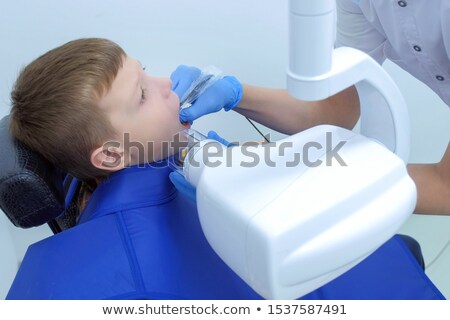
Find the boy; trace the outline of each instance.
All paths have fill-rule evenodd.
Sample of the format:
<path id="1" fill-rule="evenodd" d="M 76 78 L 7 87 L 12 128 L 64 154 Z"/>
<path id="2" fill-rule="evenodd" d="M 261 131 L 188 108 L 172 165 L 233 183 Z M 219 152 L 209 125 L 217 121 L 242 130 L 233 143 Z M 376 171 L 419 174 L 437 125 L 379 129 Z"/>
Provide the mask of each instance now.
<path id="1" fill-rule="evenodd" d="M 13 90 L 13 107 L 11 113 L 11 131 L 15 137 L 79 179 L 92 184 L 99 182 L 82 211 L 76 226 L 30 246 L 7 297 L 11 299 L 255 299 L 261 298 L 224 264 L 207 243 L 202 232 L 194 203 L 176 192 L 168 177 L 170 172 L 161 143 L 172 141 L 175 134 L 185 127 L 179 123 L 179 99 L 171 90 L 171 81 L 148 76 L 137 61 L 129 57 L 113 42 L 102 39 L 80 39 L 68 43 L 45 54 L 33 62 L 22 71 Z M 394 239 L 352 270 L 328 285 L 309 294 L 306 298 L 344 299 L 349 298 L 401 298 L 443 298 L 424 275 L 409 252 L 399 240 Z M 385 255 L 405 260 L 405 264 L 392 266 L 383 259 Z M 142 147 L 126 148 L 129 141 L 142 143 Z M 411 285 L 420 288 L 420 293 L 411 289 Z M 237 81 L 225 77 L 222 81 Z M 400 286 L 402 290 L 391 289 Z"/>

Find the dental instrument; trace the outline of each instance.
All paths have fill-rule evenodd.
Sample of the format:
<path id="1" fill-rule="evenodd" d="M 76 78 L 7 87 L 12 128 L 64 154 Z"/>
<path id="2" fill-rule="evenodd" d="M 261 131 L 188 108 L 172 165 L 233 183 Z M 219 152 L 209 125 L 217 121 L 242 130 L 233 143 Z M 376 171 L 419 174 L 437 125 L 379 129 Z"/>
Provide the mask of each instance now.
<path id="1" fill-rule="evenodd" d="M 205 90 L 222 77 L 221 75 L 222 73 L 219 69 L 213 66 L 208 66 L 202 70 L 200 74 L 197 79 L 196 78 L 180 100 L 180 110 L 186 108 L 190 107 L 192 104 Z"/>

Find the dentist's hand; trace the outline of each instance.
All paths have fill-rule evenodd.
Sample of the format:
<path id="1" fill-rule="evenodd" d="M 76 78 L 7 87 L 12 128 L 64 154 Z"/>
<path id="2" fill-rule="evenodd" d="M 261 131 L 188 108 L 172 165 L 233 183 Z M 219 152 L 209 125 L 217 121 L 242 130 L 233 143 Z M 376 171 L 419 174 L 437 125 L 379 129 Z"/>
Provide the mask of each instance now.
<path id="1" fill-rule="evenodd" d="M 207 137 L 209 139 L 215 140 L 219 142 L 227 147 L 235 146 L 238 144 L 232 143 L 231 143 L 220 136 L 214 131 L 213 132 L 212 130 L 208 132 Z"/>
<path id="2" fill-rule="evenodd" d="M 196 190 L 184 177 L 184 176 L 177 172 L 172 172 L 169 174 L 169 178 L 178 191 L 183 194 L 192 201 L 196 202 Z M 228 147 L 233 145 L 226 140 L 221 137 L 214 131 L 209 131 L 207 137 L 207 138 L 215 140 L 223 144 Z"/>
<path id="3" fill-rule="evenodd" d="M 234 76 L 225 76 L 225 77 L 217 81 L 202 94 L 191 106 L 180 111 L 180 122 L 192 122 L 202 116 L 211 113 L 218 112 L 223 108 L 228 111 L 236 107 L 242 99 L 243 89 L 241 83 Z M 171 74 L 172 86 L 172 90 L 181 98 L 190 86 L 193 81 L 198 77 L 201 72 L 201 70 L 197 68 L 183 65 L 181 65 Z"/>
<path id="4" fill-rule="evenodd" d="M 185 196 L 190 200 L 194 202 L 196 202 L 196 188 L 189 183 L 185 178 L 183 175 L 178 172 L 171 172 L 169 175 L 169 179 L 170 179 L 172 183 L 178 191 L 179 192 Z"/>

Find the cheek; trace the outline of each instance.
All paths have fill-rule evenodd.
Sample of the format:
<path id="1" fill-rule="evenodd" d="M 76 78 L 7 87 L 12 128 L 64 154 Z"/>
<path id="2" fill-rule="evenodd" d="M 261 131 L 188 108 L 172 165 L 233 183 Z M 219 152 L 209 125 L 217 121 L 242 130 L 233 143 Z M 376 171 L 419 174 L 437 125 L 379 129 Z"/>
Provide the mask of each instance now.
<path id="1" fill-rule="evenodd" d="M 179 106 L 178 101 L 174 99 L 170 99 L 170 100 L 166 102 L 166 103 L 161 110 L 163 113 L 166 120 L 166 124 L 170 127 L 180 127 L 179 114 Z"/>
<path id="2" fill-rule="evenodd" d="M 170 112 L 172 113 L 168 114 L 167 121 L 167 127 L 171 129 L 169 130 L 173 133 L 177 133 L 185 128 L 180 122 L 179 117 L 179 113 L 177 108 L 176 112 Z"/>
<path id="3" fill-rule="evenodd" d="M 159 137 L 163 137 L 166 139 L 170 139 L 176 133 L 184 129 L 182 125 L 179 120 L 179 107 L 174 108 L 172 105 L 161 105 L 157 108 L 149 109 L 145 117 L 148 120 L 142 124 L 147 126 L 147 128 L 151 130 L 150 127 L 157 128 L 158 134 Z"/>
<path id="4" fill-rule="evenodd" d="M 166 112 L 159 112 L 157 116 L 152 117 L 149 123 L 146 124 L 146 135 L 149 141 L 153 141 L 151 145 L 152 150 L 147 150 L 147 152 L 151 161 L 155 161 L 163 159 L 173 154 L 171 147 L 176 135 L 185 128 L 179 122 L 178 114 L 173 112 Z"/>

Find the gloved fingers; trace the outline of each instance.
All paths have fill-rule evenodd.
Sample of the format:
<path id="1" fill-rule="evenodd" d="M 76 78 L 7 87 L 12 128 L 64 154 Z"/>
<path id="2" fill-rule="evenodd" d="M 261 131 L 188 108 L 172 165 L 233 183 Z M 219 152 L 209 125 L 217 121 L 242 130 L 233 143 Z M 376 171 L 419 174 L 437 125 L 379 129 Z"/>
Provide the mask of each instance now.
<path id="1" fill-rule="evenodd" d="M 237 106 L 242 99 L 243 91 L 241 83 L 233 76 L 225 76 L 217 81 L 208 88 L 197 99 L 191 106 L 180 111 L 180 121 L 192 123 L 195 120 L 205 115 L 219 111 L 223 108 L 228 111 Z M 180 69 L 182 73 L 194 74 L 195 71 L 182 71 L 186 70 L 186 66 L 182 66 Z M 182 85 L 183 84 L 178 84 L 177 91 Z M 194 68 L 198 71 L 198 69 Z"/>
<path id="2" fill-rule="evenodd" d="M 222 80 L 230 89 L 230 96 L 224 107 L 225 110 L 228 111 L 236 107 L 240 102 L 242 98 L 243 94 L 243 89 L 242 85 L 238 79 L 233 76 L 227 76 L 222 79 Z"/>
<path id="3" fill-rule="evenodd" d="M 191 107 L 185 108 L 180 111 L 179 118 L 181 123 L 190 123 L 192 126 L 193 121 L 206 114 L 200 111 L 203 111 L 195 108 Z"/>
<path id="4" fill-rule="evenodd" d="M 202 99 L 204 104 L 209 105 L 215 105 L 217 111 L 223 108 L 228 111 L 238 105 L 242 98 L 242 85 L 235 77 L 231 76 L 225 76 L 216 82 L 201 95 L 197 100 Z"/>
<path id="5" fill-rule="evenodd" d="M 201 70 L 195 67 L 183 65 L 180 65 L 171 75 L 170 77 L 172 81 L 172 89 L 178 96 L 181 99 L 194 80 L 197 79 L 201 72 Z"/>
<path id="6" fill-rule="evenodd" d="M 219 110 L 232 100 L 233 96 L 232 92 L 233 88 L 231 87 L 227 78 L 221 78 L 208 88 L 206 90 L 198 99 L 202 98 L 206 104 L 217 105 L 216 109 L 220 109 Z"/>
<path id="7" fill-rule="evenodd" d="M 210 87 L 206 89 L 204 93 L 195 100 L 191 106 L 180 111 L 180 122 L 192 122 L 197 119 L 205 115 L 216 112 L 220 111 L 232 98 L 233 100 L 233 95 L 229 89 L 228 82 L 221 79 L 214 84 Z"/>
<path id="8" fill-rule="evenodd" d="M 178 191 L 192 201 L 196 202 L 196 190 L 180 173 L 176 172 L 172 172 L 169 174 L 169 178 Z"/>
<path id="9" fill-rule="evenodd" d="M 195 120 L 205 115 L 216 112 L 221 110 L 224 105 L 222 96 L 220 92 L 217 92 L 218 90 L 212 86 L 205 91 L 190 107 L 182 109 L 180 112 L 180 122 L 189 122 L 191 123 Z"/>
<path id="10" fill-rule="evenodd" d="M 217 134 L 215 131 L 212 130 L 208 132 L 207 137 L 207 138 L 215 140 L 219 142 L 228 147 L 233 145 L 233 144 L 229 142 Z"/>

